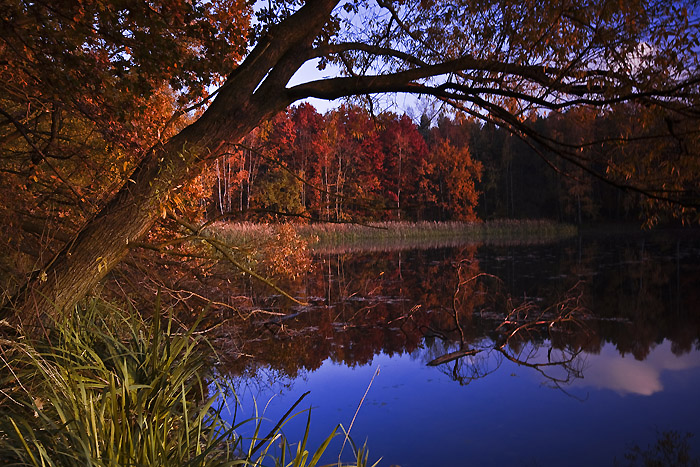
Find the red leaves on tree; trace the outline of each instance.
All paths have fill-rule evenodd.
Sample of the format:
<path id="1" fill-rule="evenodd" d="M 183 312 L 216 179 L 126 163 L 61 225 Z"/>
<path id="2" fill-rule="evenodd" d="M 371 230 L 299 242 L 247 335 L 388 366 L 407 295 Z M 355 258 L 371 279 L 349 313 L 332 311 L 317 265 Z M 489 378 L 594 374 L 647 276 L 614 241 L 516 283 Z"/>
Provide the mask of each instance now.
<path id="1" fill-rule="evenodd" d="M 481 164 L 473 161 L 464 137 L 458 138 L 458 130 L 442 137 L 436 128 L 434 142 L 429 146 L 415 124 L 408 116 L 389 113 L 373 116 L 363 108 L 343 106 L 324 115 L 319 114 L 310 104 L 302 104 L 278 115 L 250 135 L 245 142 L 246 147 L 219 163 L 215 184 L 213 201 L 218 210 L 232 216 L 238 215 L 268 218 L 272 215 L 281 220 L 285 215 L 315 220 L 378 220 L 395 219 L 418 220 L 476 220 L 475 209 L 479 194 L 476 187 L 481 175 Z M 230 197 L 247 200 L 233 209 L 233 204 L 223 199 L 224 194 Z M 241 163 L 231 162 L 231 156 L 238 159 Z M 239 175 L 228 173 L 232 167 Z"/>

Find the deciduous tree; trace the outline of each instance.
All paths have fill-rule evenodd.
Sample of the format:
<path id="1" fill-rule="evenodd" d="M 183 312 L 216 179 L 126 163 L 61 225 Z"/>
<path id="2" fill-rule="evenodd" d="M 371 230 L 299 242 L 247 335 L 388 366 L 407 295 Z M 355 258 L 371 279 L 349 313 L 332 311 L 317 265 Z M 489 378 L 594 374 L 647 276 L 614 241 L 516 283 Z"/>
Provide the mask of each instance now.
<path id="1" fill-rule="evenodd" d="M 437 0 L 379 1 L 308 0 L 302 4 L 275 0 L 260 8 L 254 29 L 247 33 L 249 6 L 242 2 L 152 2 L 136 5 L 100 0 L 72 5 L 4 1 L 0 45 L 3 139 L 21 138 L 25 143 L 23 168 L 9 171 L 23 172 L 30 163 L 53 161 L 50 142 L 60 140 L 58 115 L 66 109 L 88 121 L 107 141 L 117 143 L 130 156 L 122 186 L 110 191 L 51 260 L 42 262 L 5 308 L 5 316 L 37 316 L 70 308 L 123 259 L 130 246 L 149 230 L 176 188 L 255 127 L 296 101 L 309 97 L 325 99 L 390 92 L 427 94 L 454 104 L 475 117 L 490 120 L 550 147 L 554 143 L 538 136 L 522 117 L 534 109 L 559 110 L 578 105 L 607 106 L 627 101 L 666 109 L 676 119 L 697 118 L 698 76 L 698 10 L 694 1 L 637 0 L 620 3 L 600 0 L 556 2 L 492 0 L 459 2 Z M 663 183 L 637 185 L 635 174 L 617 185 L 665 202 L 697 207 L 697 183 L 690 189 L 667 188 Z M 289 85 L 291 77 L 309 61 L 342 66 L 345 75 Z M 172 89 L 176 111 L 170 118 L 142 121 L 155 93 L 165 88 Z M 167 123 L 191 112 L 185 104 L 200 104 L 204 111 L 182 130 Z M 204 100 L 207 87 L 220 77 L 222 83 L 213 100 Z M 575 152 L 557 146 L 557 156 L 577 164 Z M 698 127 L 675 122 L 668 131 Z"/>

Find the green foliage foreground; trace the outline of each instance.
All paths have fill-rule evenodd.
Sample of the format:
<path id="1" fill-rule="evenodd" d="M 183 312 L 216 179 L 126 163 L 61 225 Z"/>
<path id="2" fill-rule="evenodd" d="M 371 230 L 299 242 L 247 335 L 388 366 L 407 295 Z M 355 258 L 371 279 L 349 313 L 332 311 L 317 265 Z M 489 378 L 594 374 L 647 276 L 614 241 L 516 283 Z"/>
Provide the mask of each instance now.
<path id="1" fill-rule="evenodd" d="M 337 430 L 312 454 L 307 451 L 308 422 L 305 438 L 295 445 L 290 445 L 280 433 L 289 413 L 268 434 L 261 434 L 261 421 L 257 418 L 228 424 L 223 415 L 236 409 L 225 405 L 231 386 L 216 370 L 215 353 L 205 338 L 191 330 L 180 332 L 173 319 L 152 318 L 149 323 L 139 316 L 95 301 L 55 324 L 49 339 L 2 340 L 0 358 L 0 465 L 69 466 L 132 466 L 169 465 L 175 466 L 264 465 L 315 466 Z M 366 465 L 367 452 L 363 447 L 355 450 L 356 465 Z M 248 438 L 238 436 L 241 429 L 254 434 Z M 280 445 L 282 453 L 275 457 L 270 454 Z"/>

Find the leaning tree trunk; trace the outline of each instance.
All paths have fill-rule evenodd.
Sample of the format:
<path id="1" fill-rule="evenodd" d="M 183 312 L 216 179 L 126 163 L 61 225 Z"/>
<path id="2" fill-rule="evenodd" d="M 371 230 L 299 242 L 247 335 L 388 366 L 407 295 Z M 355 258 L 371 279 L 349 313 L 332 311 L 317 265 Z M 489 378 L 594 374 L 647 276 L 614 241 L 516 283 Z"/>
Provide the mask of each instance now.
<path id="1" fill-rule="evenodd" d="M 33 320 L 38 317 L 55 314 L 70 308 L 96 286 L 101 279 L 124 258 L 129 248 L 129 244 L 141 239 L 153 225 L 162 211 L 167 195 L 187 178 L 197 174 L 207 156 L 216 154 L 225 138 L 238 139 L 252 128 L 270 112 L 246 112 L 246 118 L 239 119 L 240 124 L 226 128 L 226 135 L 222 135 L 215 122 L 224 120 L 224 115 L 213 106 L 210 112 L 164 145 L 150 151 L 134 173 L 113 199 L 101 211 L 77 236 L 75 240 L 67 243 L 54 260 L 26 284 L 3 314 L 8 315 L 10 322 Z"/>
<path id="2" fill-rule="evenodd" d="M 126 255 L 130 244 L 142 238 L 157 220 L 167 196 L 181 183 L 201 171 L 204 161 L 217 156 L 226 143 L 239 140 L 261 122 L 285 108 L 291 101 L 284 86 L 302 63 L 314 39 L 325 23 L 337 0 L 310 0 L 296 13 L 277 25 L 255 48 L 241 65 L 231 74 L 206 112 L 196 121 L 166 143 L 151 150 L 121 189 L 81 232 L 38 274 L 34 275 L 0 313 L 0 319 L 6 319 L 12 324 L 27 323 L 60 313 L 71 308 L 103 279 Z"/>

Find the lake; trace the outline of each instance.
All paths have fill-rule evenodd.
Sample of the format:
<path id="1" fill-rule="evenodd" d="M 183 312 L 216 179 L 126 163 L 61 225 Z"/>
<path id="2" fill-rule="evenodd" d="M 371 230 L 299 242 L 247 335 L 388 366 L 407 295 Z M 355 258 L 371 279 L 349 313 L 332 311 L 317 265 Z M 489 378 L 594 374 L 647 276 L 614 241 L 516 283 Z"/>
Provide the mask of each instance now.
<path id="1" fill-rule="evenodd" d="M 554 243 L 470 245 L 387 251 L 330 251 L 315 253 L 313 270 L 285 286 L 309 306 L 277 305 L 278 300 L 257 292 L 257 307 L 265 311 L 246 331 L 245 342 L 236 345 L 240 357 L 229 364 L 245 414 L 254 413 L 254 399 L 270 426 L 309 390 L 296 412 L 311 408 L 310 446 L 315 447 L 341 422 L 357 445 L 367 441 L 371 459 L 385 466 L 474 465 L 478 466 L 631 465 L 624 458 L 638 447 L 639 458 L 652 456 L 657 439 L 670 436 L 676 448 L 689 447 L 692 457 L 700 457 L 700 291 L 700 238 L 692 231 L 609 235 L 589 234 Z M 303 412 L 284 427 L 289 440 L 302 438 L 307 414 Z M 323 461 L 335 462 L 344 438 L 336 437 Z M 353 460 L 351 447 L 345 444 L 342 459 Z"/>

